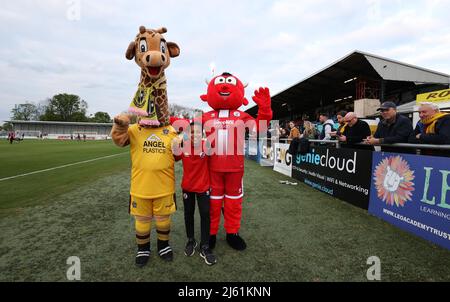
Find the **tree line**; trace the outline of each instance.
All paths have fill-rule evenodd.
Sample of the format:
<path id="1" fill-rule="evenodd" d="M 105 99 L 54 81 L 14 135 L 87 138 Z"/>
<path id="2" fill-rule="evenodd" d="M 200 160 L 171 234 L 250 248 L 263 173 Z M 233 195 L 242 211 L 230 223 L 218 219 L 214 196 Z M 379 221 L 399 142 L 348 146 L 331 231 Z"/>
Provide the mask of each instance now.
<path id="1" fill-rule="evenodd" d="M 50 121 L 73 122 L 83 122 L 106 123 L 112 122 L 112 120 L 108 113 L 104 112 L 98 112 L 89 117 L 87 115 L 88 103 L 80 98 L 79 96 L 70 94 L 58 94 L 44 101 L 36 103 L 32 102 L 27 102 L 23 104 L 16 104 L 11 111 L 11 120 L 32 121 Z M 1 129 L 9 130 L 10 126 L 6 122 Z"/>
<path id="2" fill-rule="evenodd" d="M 83 122 L 106 123 L 113 122 L 109 114 L 105 112 L 98 112 L 89 117 L 87 115 L 88 103 L 80 98 L 79 96 L 70 94 L 59 94 L 41 102 L 26 102 L 22 104 L 16 104 L 11 111 L 11 120 L 30 121 L 50 121 L 73 122 Z M 175 104 L 169 104 L 170 115 L 178 117 L 182 117 L 190 119 L 202 114 L 202 111 L 194 108 L 189 108 Z M 5 123 L 0 128 L 0 130 L 12 131 L 12 125 L 9 123 Z"/>

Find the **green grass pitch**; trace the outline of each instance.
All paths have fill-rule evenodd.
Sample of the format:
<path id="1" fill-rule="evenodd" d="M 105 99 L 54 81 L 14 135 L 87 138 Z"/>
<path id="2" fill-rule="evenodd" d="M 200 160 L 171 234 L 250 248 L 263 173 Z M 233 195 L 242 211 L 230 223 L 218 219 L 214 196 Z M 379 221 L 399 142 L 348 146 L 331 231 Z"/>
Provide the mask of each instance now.
<path id="1" fill-rule="evenodd" d="M 217 248 L 218 264 L 209 268 L 198 255 L 188 258 L 183 255 L 185 240 L 183 209 L 179 185 L 182 173 L 182 165 L 176 164 L 178 211 L 173 217 L 173 222 L 171 243 L 175 251 L 174 263 L 163 263 L 154 252 L 156 238 L 154 229 L 152 235 L 152 255 L 148 266 L 140 270 L 134 266 L 135 249 L 133 220 L 128 214 L 128 205 L 130 165 L 128 150 L 115 147 L 111 141 L 97 142 L 26 141 L 10 145 L 3 139 L 0 143 L 0 179 L 12 176 L 115 154 L 122 154 L 114 157 L 0 182 L 0 281 L 66 281 L 67 257 L 78 256 L 81 261 L 81 281 L 342 281 L 366 281 L 367 269 L 371 266 L 365 263 L 370 256 L 378 256 L 381 260 L 381 281 L 450 281 L 450 251 L 402 231 L 342 201 L 330 197 L 301 184 L 297 186 L 282 186 L 278 181 L 286 177 L 250 161 L 246 161 L 244 216 L 241 233 L 248 243 L 248 249 L 242 253 L 231 250 L 224 240 L 223 229 L 219 234 Z M 199 217 L 197 212 L 196 228 L 199 232 Z"/>

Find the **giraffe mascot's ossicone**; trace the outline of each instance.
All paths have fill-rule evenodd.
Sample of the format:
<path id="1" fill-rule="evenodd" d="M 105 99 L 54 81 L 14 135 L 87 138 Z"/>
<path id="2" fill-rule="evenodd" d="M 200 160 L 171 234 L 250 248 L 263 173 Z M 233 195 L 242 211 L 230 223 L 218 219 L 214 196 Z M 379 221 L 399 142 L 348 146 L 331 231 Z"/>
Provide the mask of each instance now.
<path id="1" fill-rule="evenodd" d="M 126 52 L 126 57 L 129 61 L 133 59 L 141 69 L 141 77 L 139 85 L 128 111 L 133 114 L 138 116 L 138 123 L 130 126 L 130 115 L 122 114 L 115 117 L 111 135 L 115 144 L 121 147 L 130 146 L 132 166 L 129 211 L 135 218 L 136 238 L 138 249 L 135 261 L 137 266 L 142 267 L 148 263 L 150 256 L 150 237 L 153 220 L 154 220 L 158 239 L 157 243 L 158 253 L 161 258 L 166 261 L 173 261 L 173 251 L 169 244 L 169 240 L 171 221 L 170 217 L 176 211 L 174 166 L 175 160 L 171 147 L 177 136 L 175 129 L 170 125 L 170 118 L 166 86 L 167 84 L 164 71 L 170 64 L 170 59 L 179 56 L 180 50 L 176 43 L 165 41 L 163 34 L 167 32 L 166 27 L 154 30 L 141 26 L 135 39 L 130 44 Z"/>

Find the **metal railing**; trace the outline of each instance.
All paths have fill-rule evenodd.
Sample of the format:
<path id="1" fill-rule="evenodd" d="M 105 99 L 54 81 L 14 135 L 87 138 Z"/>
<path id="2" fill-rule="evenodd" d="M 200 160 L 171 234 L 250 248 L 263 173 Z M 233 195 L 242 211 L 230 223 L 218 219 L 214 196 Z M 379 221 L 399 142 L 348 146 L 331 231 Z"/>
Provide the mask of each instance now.
<path id="1" fill-rule="evenodd" d="M 326 144 L 331 145 L 333 144 L 337 147 L 335 148 L 339 148 L 341 143 L 337 140 L 308 140 L 312 143 Z"/>
<path id="2" fill-rule="evenodd" d="M 376 151 L 379 151 L 380 148 L 384 147 L 410 149 L 415 149 L 418 154 L 420 154 L 420 150 L 436 150 L 443 151 L 448 150 L 450 155 L 450 145 L 442 145 L 420 144 L 399 143 L 395 144 L 388 144 L 376 145 L 374 146 Z M 344 144 L 336 140 L 323 140 L 311 139 L 310 142 L 316 144 L 335 145 L 336 148 L 340 148 Z M 261 139 L 273 142 L 285 143 L 289 144 L 289 139 L 280 139 L 278 140 L 274 139 L 262 138 Z M 363 143 L 359 143 L 354 146 L 370 146 Z"/>
<path id="3" fill-rule="evenodd" d="M 339 141 L 335 140 L 326 140 L 310 139 L 309 142 L 314 143 L 332 144 L 336 145 L 336 146 L 338 149 L 341 143 Z M 265 140 L 277 143 L 282 143 L 289 144 L 291 140 L 287 139 L 277 139 L 279 140 L 266 138 L 261 138 L 261 140 Z"/>
<path id="4" fill-rule="evenodd" d="M 336 140 L 325 140 L 311 139 L 308 141 L 315 143 L 322 143 L 320 142 L 331 144 L 339 144 L 340 142 Z M 289 143 L 289 139 L 280 139 L 276 142 L 285 143 Z M 265 138 L 261 138 L 261 139 L 271 141 L 276 141 L 276 139 Z"/>
<path id="5" fill-rule="evenodd" d="M 398 143 L 396 144 L 383 144 L 378 146 L 385 147 L 403 148 L 422 149 L 442 150 L 449 150 L 450 152 L 450 145 L 438 145 L 418 144 L 412 144 L 402 143 Z"/>

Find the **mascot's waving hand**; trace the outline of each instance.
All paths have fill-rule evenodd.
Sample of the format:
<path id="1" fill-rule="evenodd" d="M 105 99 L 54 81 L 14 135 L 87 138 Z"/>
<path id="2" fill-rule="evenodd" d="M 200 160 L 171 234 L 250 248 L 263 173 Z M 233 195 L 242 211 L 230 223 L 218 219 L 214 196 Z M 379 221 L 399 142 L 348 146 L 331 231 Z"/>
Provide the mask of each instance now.
<path id="1" fill-rule="evenodd" d="M 227 233 L 226 240 L 233 249 L 240 250 L 246 250 L 246 244 L 239 234 L 241 225 L 243 191 L 245 132 L 258 130 L 265 133 L 268 124 L 272 118 L 271 101 L 269 88 L 261 88 L 255 92 L 253 99 L 259 108 L 257 120 L 245 112 L 237 110 L 243 105 L 248 105 L 248 101 L 245 97 L 244 85 L 238 78 L 228 73 L 224 73 L 212 79 L 208 86 L 207 94 L 200 96 L 202 100 L 208 103 L 213 110 L 202 115 L 202 122 L 212 150 L 210 158 L 211 200 L 211 207 L 210 249 L 215 247 L 222 209 L 224 216 L 224 227 Z"/>

